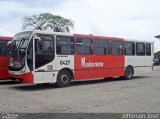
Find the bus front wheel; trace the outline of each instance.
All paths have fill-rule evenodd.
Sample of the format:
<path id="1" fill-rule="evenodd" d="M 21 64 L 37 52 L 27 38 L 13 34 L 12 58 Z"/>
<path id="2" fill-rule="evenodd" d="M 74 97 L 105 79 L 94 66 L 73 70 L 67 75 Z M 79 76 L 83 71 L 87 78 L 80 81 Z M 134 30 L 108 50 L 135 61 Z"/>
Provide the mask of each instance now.
<path id="1" fill-rule="evenodd" d="M 71 75 L 68 71 L 64 70 L 63 70 L 58 73 L 56 85 L 59 87 L 66 87 L 70 85 L 71 81 Z"/>
<path id="2" fill-rule="evenodd" d="M 124 79 L 128 80 L 133 78 L 134 71 L 133 70 L 131 67 L 127 67 L 125 70 L 125 74 Z"/>

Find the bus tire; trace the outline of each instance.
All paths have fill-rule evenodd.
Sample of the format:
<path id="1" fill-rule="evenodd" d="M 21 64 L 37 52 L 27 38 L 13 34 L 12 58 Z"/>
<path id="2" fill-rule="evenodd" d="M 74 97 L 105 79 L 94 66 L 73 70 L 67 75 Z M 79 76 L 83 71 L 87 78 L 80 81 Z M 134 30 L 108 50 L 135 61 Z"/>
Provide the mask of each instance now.
<path id="1" fill-rule="evenodd" d="M 70 85 L 71 81 L 71 75 L 68 71 L 64 70 L 63 70 L 58 73 L 56 85 L 61 88 L 62 87 L 66 87 Z"/>
<path id="2" fill-rule="evenodd" d="M 125 74 L 124 79 L 127 80 L 134 78 L 133 77 L 134 72 L 132 67 L 127 67 L 125 70 Z"/>

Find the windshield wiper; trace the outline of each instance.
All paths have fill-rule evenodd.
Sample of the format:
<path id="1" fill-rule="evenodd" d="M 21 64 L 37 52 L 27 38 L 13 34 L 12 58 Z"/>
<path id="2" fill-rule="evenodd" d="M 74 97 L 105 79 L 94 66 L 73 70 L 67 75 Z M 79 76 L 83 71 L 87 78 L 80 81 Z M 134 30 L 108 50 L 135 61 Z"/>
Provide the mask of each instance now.
<path id="1" fill-rule="evenodd" d="M 20 40 L 20 42 L 17 48 L 19 49 L 24 43 L 26 39 L 22 38 L 22 40 Z"/>

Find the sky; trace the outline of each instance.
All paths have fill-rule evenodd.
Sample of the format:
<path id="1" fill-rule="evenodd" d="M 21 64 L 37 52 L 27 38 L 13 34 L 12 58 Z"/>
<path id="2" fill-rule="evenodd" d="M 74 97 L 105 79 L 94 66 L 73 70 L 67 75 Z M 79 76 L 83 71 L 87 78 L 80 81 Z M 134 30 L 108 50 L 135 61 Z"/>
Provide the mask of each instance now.
<path id="1" fill-rule="evenodd" d="M 153 37 L 160 34 L 160 0 L 0 0 L 0 36 L 13 36 L 17 33 L 23 31 L 22 27 L 23 23 L 24 16 L 30 16 L 34 14 L 44 13 L 47 12 L 51 13 L 55 15 L 59 15 L 73 20 L 75 27 L 71 31 L 71 33 L 90 34 L 106 36 L 126 38 L 127 39 L 143 40 L 150 41 L 154 42 L 155 52 L 160 50 L 160 40 Z"/>

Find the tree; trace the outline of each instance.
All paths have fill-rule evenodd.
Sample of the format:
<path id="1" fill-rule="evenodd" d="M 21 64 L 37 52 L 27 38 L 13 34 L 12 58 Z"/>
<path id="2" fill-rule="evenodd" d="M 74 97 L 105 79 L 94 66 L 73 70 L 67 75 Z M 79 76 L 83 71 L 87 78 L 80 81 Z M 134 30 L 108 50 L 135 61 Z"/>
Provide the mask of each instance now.
<path id="1" fill-rule="evenodd" d="M 74 24 L 72 20 L 70 19 L 65 18 L 58 15 L 53 15 L 49 13 L 41 13 L 38 15 L 26 16 L 24 17 L 23 28 L 24 30 L 28 29 L 41 30 L 51 30 L 55 32 L 70 32 L 70 29 L 73 28 L 74 28 Z"/>

